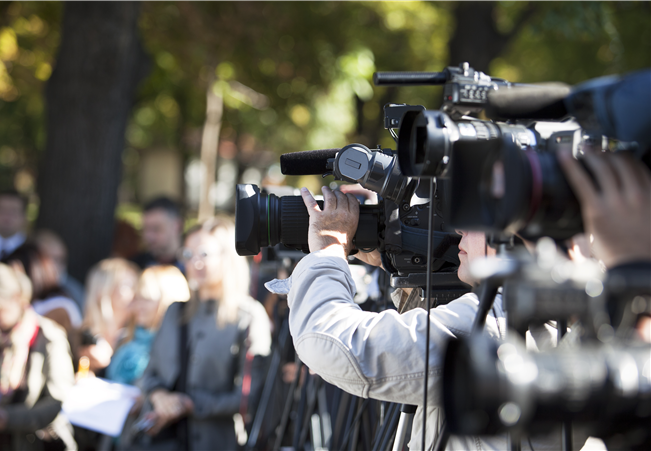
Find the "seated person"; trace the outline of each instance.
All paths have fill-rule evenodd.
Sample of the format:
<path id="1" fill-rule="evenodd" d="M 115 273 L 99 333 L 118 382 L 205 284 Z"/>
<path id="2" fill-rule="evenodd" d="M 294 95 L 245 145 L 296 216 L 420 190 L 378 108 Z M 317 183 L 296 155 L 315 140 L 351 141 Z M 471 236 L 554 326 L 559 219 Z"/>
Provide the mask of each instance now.
<path id="1" fill-rule="evenodd" d="M 22 269 L 30 279 L 32 286 L 32 298 L 31 303 L 34 311 L 40 315 L 48 317 L 63 327 L 66 331 L 74 354 L 78 340 L 77 334 L 82 322 L 81 313 L 76 303 L 68 296 L 60 285 L 60 280 L 56 264 L 48 255 L 44 253 L 33 242 L 26 242 L 2 260 L 4 262 Z"/>
<path id="2" fill-rule="evenodd" d="M 92 268 L 87 276 L 86 289 L 85 313 L 82 328 L 82 344 L 79 354 L 89 358 L 90 370 L 96 374 L 108 366 L 114 350 L 119 342 L 124 336 L 124 329 L 130 321 L 131 315 L 130 307 L 140 271 L 136 265 L 126 260 L 119 258 L 111 258 L 100 261 Z"/>
<path id="3" fill-rule="evenodd" d="M 187 282 L 182 273 L 175 266 L 154 266 L 144 270 L 140 277 L 137 285 L 135 297 L 130 306 L 133 316 L 131 321 L 127 328 L 125 336 L 118 346 L 106 371 L 107 379 L 126 384 L 132 384 L 141 377 L 149 362 L 151 346 L 154 337 L 170 304 L 177 302 L 185 302 L 191 298 Z"/>
<path id="4" fill-rule="evenodd" d="M 51 443 L 50 448 L 63 444 L 66 449 L 77 449 L 72 434 L 71 427 L 63 415 L 59 414 L 66 393 L 75 382 L 70 351 L 65 331 L 52 321 L 36 314 L 29 304 L 32 297 L 30 280 L 21 271 L 0 263 L 0 450 L 36 450 L 48 448 L 46 442 L 60 441 L 56 444 Z"/>

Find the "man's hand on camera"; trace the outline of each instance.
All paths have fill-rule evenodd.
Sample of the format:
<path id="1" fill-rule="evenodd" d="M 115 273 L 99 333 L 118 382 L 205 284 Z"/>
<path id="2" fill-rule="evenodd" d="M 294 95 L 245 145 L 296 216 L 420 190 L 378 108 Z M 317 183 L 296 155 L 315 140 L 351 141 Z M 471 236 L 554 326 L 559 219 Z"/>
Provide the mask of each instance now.
<path id="1" fill-rule="evenodd" d="M 381 256 L 380 252 L 377 249 L 370 252 L 365 252 L 361 251 L 354 255 L 359 260 L 372 266 L 380 267 L 384 269 L 382 265 Z"/>
<path id="2" fill-rule="evenodd" d="M 651 176 L 648 169 L 642 162 L 624 154 L 587 154 L 584 159 L 599 187 L 598 189 L 587 173 L 568 152 L 561 152 L 559 156 L 559 161 L 574 192 L 580 203 L 586 234 L 593 236 L 592 248 L 594 256 L 603 261 L 607 268 L 612 268 L 618 265 L 641 260 L 651 260 Z"/>
<path id="3" fill-rule="evenodd" d="M 359 201 L 351 194 L 345 194 L 339 191 L 334 192 L 327 187 L 323 187 L 324 205 L 323 211 L 319 206 L 307 188 L 302 188 L 301 193 L 309 215 L 308 243 L 311 253 L 327 248 L 338 254 L 340 251 L 342 257 L 346 258 L 354 247 L 352 241 L 358 225 L 359 213 Z"/>

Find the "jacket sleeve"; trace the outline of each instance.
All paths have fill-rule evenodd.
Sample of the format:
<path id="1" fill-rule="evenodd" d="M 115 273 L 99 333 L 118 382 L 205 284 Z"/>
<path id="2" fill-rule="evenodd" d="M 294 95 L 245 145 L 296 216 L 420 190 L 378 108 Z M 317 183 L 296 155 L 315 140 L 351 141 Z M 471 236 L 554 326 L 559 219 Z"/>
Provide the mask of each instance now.
<path id="1" fill-rule="evenodd" d="M 199 420 L 203 420 L 216 417 L 229 418 L 239 411 L 241 399 L 241 383 L 236 385 L 232 391 L 220 393 L 215 393 L 210 391 L 199 389 L 191 389 L 187 391 L 194 404 L 194 410 L 191 417 Z"/>
<path id="2" fill-rule="evenodd" d="M 171 385 L 176 378 L 178 373 L 178 317 L 179 306 L 176 302 L 168 308 L 162 321 L 161 326 L 157 332 L 152 345 L 149 362 L 141 378 L 137 384 L 144 394 L 148 395 L 156 389 L 161 388 L 168 390 L 172 389 Z M 172 365 L 176 367 L 172 369 L 173 376 L 172 382 L 162 375 L 171 371 L 163 371 L 163 368 Z"/>
<path id="3" fill-rule="evenodd" d="M 42 366 L 45 382 L 42 393 L 35 404 L 30 407 L 24 404 L 17 404 L 5 406 L 8 416 L 6 430 L 14 432 L 32 432 L 45 427 L 52 422 L 60 411 L 65 396 L 74 383 L 74 373 L 68 340 L 64 331 L 51 325 L 44 325 L 45 331 L 42 331 L 47 341 L 45 348 L 45 354 L 33 353 L 30 357 L 34 364 L 34 359 L 43 358 Z"/>
<path id="4" fill-rule="evenodd" d="M 250 373 L 246 376 L 250 377 L 249 387 L 255 390 L 258 384 L 264 379 L 266 367 L 263 363 L 266 356 L 270 353 L 271 337 L 269 320 L 265 310 L 257 301 L 249 300 L 247 308 L 250 314 L 250 320 L 241 332 L 242 336 L 240 343 L 235 372 L 234 383 L 232 390 L 227 392 L 215 393 L 199 389 L 189 389 L 188 393 L 194 402 L 195 408 L 192 416 L 197 419 L 206 419 L 212 417 L 230 417 L 240 411 L 242 400 L 242 387 L 245 374 L 245 368 L 250 368 Z M 247 357 L 252 361 L 247 362 Z"/>
<path id="5" fill-rule="evenodd" d="M 353 301 L 355 287 L 346 261 L 340 257 L 330 256 L 325 250 L 308 255 L 297 266 L 293 274 L 289 296 L 290 329 L 298 355 L 304 363 L 327 381 L 357 396 L 416 405 L 422 404 L 422 393 L 425 371 L 425 352 L 428 348 L 430 355 L 429 366 L 428 399 L 438 404 L 441 398 L 436 387 L 442 375 L 443 353 L 448 339 L 469 333 L 478 305 L 477 297 L 472 294 L 465 295 L 449 304 L 431 310 L 430 325 L 430 343 L 426 344 L 427 311 L 417 308 L 400 315 L 391 309 L 380 313 L 364 312 Z M 490 333 L 497 335 L 496 321 L 486 322 Z"/>

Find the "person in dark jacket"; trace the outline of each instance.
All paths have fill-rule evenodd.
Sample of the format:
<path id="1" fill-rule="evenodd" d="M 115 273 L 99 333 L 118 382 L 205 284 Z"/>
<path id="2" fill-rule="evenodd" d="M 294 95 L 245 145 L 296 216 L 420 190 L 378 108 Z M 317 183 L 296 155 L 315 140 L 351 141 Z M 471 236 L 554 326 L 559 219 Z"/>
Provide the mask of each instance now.
<path id="1" fill-rule="evenodd" d="M 145 251 L 133 257 L 132 261 L 142 269 L 157 265 L 172 265 L 184 272 L 183 262 L 179 258 L 179 251 L 182 243 L 183 219 L 179 206 L 169 198 L 159 197 L 147 203 L 143 208 L 142 227 L 142 239 L 145 247 Z"/>
<path id="2" fill-rule="evenodd" d="M 183 254 L 190 286 L 194 292 L 189 302 L 172 304 L 168 309 L 153 344 L 149 364 L 143 376 L 141 386 L 153 410 L 148 414 L 153 426 L 147 431 L 153 440 L 172 442 L 177 449 L 203 450 L 209 449 L 235 450 L 237 446 L 234 417 L 238 413 L 245 415 L 247 404 L 246 394 L 264 380 L 263 365 L 259 364 L 270 351 L 271 340 L 269 319 L 263 306 L 249 296 L 249 272 L 246 259 L 237 255 L 233 244 L 235 239 L 234 224 L 230 218 L 220 217 L 209 221 L 188 233 Z M 185 339 L 187 352 L 180 352 L 181 344 Z"/>

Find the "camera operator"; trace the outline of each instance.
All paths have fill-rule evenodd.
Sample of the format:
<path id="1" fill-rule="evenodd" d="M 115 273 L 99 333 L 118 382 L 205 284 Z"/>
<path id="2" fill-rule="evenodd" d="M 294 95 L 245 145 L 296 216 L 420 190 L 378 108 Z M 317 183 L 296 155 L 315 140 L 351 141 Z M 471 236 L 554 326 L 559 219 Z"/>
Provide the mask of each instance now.
<path id="1" fill-rule="evenodd" d="M 333 191 L 323 187 L 324 206 L 322 211 L 306 188 L 301 192 L 310 217 L 309 246 L 312 253 L 300 262 L 293 273 L 289 286 L 290 328 L 298 355 L 308 366 L 326 380 L 355 395 L 400 403 L 421 404 L 424 374 L 426 347 L 430 354 L 427 420 L 432 427 L 427 432 L 427 449 L 432 448 L 442 420 L 439 391 L 435 388 L 440 382 L 444 344 L 448 338 L 469 334 L 478 304 L 477 295 L 467 294 L 448 304 L 432 309 L 430 319 L 430 342 L 426 343 L 427 312 L 419 308 L 399 315 L 396 311 L 386 311 L 379 314 L 364 312 L 353 303 L 354 285 L 345 259 L 353 249 L 352 238 L 357 227 L 359 204 L 352 195 Z M 563 153 L 560 160 L 568 179 L 581 203 L 586 232 L 593 236 L 593 253 L 612 271 L 624 271 L 631 266 L 651 267 L 651 188 L 649 173 L 640 163 L 623 155 L 587 155 L 585 160 L 599 188 L 572 157 Z M 479 283 L 470 276 L 469 265 L 474 259 L 492 255 L 494 251 L 486 246 L 484 234 L 476 232 L 461 232 L 459 276 L 461 280 L 473 285 Z M 492 437 L 452 437 L 447 449 L 506 449 L 505 436 Z M 499 294 L 486 324 L 487 333 L 494 338 L 504 338 L 506 326 Z M 560 437 L 556 434 L 527 444 L 535 449 L 560 449 Z M 420 408 L 414 421 L 411 449 L 420 448 Z M 529 339 L 544 341 L 554 334 L 532 334 Z M 577 430 L 575 442 L 581 444 Z"/>

